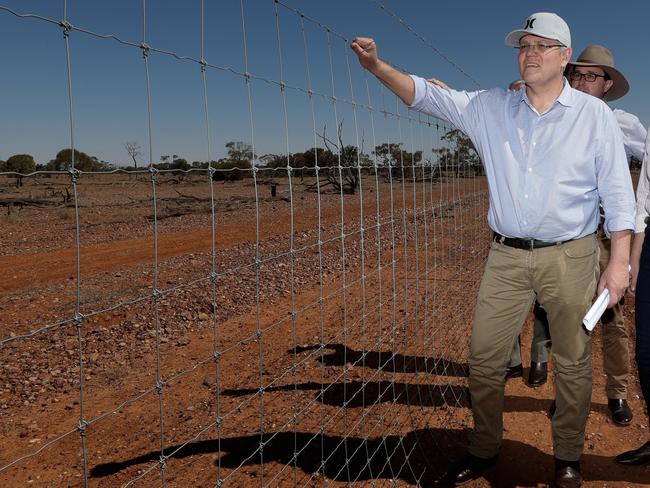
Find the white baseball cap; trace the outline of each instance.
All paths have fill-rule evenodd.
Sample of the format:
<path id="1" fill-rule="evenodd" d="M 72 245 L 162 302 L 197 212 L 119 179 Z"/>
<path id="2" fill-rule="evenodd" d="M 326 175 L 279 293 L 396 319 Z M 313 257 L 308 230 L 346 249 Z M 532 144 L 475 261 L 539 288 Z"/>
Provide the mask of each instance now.
<path id="1" fill-rule="evenodd" d="M 512 31 L 506 36 L 505 41 L 506 45 L 513 47 L 517 47 L 521 38 L 526 35 L 533 35 L 549 39 L 557 40 L 566 47 L 571 47 L 571 37 L 569 27 L 565 21 L 555 13 L 539 12 L 530 15 L 526 20 L 523 28 Z"/>

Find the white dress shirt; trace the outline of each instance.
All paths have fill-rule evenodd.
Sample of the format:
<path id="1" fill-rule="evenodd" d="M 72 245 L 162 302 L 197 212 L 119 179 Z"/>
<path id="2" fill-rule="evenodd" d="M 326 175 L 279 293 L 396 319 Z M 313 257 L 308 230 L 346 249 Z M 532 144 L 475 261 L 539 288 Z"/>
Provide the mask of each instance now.
<path id="1" fill-rule="evenodd" d="M 637 191 L 636 223 L 635 230 L 636 233 L 644 232 L 646 227 L 646 219 L 650 214 L 650 129 L 645 142 L 645 146 L 642 167 L 638 182 Z"/>
<path id="2" fill-rule="evenodd" d="M 457 91 L 438 87 L 417 76 L 411 76 L 415 84 L 415 98 L 410 108 L 447 120 L 466 134 L 472 141 L 484 164 L 490 194 L 489 225 L 494 231 L 509 237 L 532 238 L 550 242 L 566 241 L 594 233 L 598 223 L 598 206 L 601 201 L 606 213 L 605 229 L 609 232 L 635 229 L 635 200 L 621 131 L 612 110 L 601 100 L 573 89 L 566 81 L 558 98 L 546 112 L 539 114 L 528 100 L 525 89 L 514 91 L 496 89 L 474 92 Z"/>
<path id="3" fill-rule="evenodd" d="M 647 133 L 646 128 L 635 115 L 631 114 L 620 109 L 614 109 L 613 112 L 622 131 L 625 150 L 628 158 L 632 156 L 641 161 L 643 160 L 645 144 Z"/>

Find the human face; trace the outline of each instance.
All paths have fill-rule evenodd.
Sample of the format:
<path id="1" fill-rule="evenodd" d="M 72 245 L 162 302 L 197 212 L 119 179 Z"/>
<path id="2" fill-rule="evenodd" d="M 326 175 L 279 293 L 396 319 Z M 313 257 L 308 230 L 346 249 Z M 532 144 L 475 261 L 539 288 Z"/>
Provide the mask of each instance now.
<path id="1" fill-rule="evenodd" d="M 519 51 L 518 62 L 521 76 L 528 86 L 542 86 L 551 83 L 561 81 L 563 71 L 570 58 L 571 52 L 570 48 L 553 47 L 543 52 L 539 49 L 533 48 Z M 560 44 L 558 41 L 537 36 L 531 35 L 526 35 L 520 39 L 520 45 L 538 46 L 542 44 L 549 46 L 556 46 Z"/>
<path id="2" fill-rule="evenodd" d="M 605 72 L 602 68 L 595 66 L 575 66 L 571 73 L 577 73 L 586 74 L 590 73 L 596 75 L 596 79 L 592 82 L 588 82 L 584 77 L 578 80 L 570 80 L 571 85 L 573 88 L 601 99 L 605 96 L 606 92 L 612 87 L 613 81 L 605 77 Z"/>

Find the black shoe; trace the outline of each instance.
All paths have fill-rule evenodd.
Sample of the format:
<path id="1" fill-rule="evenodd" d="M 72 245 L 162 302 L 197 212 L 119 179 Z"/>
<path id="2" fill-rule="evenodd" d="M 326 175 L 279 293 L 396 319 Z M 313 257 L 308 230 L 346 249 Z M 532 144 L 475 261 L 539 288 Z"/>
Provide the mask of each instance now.
<path id="1" fill-rule="evenodd" d="M 628 451 L 616 456 L 615 461 L 621 464 L 628 465 L 639 465 L 650 464 L 650 441 L 649 441 L 636 450 Z"/>
<path id="2" fill-rule="evenodd" d="M 557 488 L 579 488 L 582 484 L 582 477 L 580 471 L 580 465 L 578 460 L 573 462 L 561 460 L 556 458 L 555 461 L 555 471 L 554 486 Z"/>
<path id="3" fill-rule="evenodd" d="M 529 385 L 535 387 L 543 385 L 547 381 L 548 367 L 548 362 L 531 362 L 529 373 L 528 380 Z"/>
<path id="4" fill-rule="evenodd" d="M 623 425 L 629 425 L 633 417 L 633 414 L 626 399 L 608 399 L 608 407 L 611 414 L 612 419 L 616 424 Z"/>
<path id="5" fill-rule="evenodd" d="M 443 478 L 443 486 L 458 486 L 475 479 L 479 477 L 482 473 L 495 465 L 497 461 L 497 456 L 486 459 L 467 454 L 466 456 L 452 466 Z"/>
<path id="6" fill-rule="evenodd" d="M 519 365 L 511 367 L 507 367 L 506 369 L 505 376 L 505 380 L 507 381 L 509 379 L 523 376 L 523 367 L 520 363 Z"/>

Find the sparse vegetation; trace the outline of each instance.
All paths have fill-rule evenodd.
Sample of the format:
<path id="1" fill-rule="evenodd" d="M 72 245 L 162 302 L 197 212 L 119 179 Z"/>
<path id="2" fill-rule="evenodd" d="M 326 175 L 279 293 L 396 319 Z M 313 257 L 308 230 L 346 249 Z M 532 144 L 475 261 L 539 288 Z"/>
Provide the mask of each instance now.
<path id="1" fill-rule="evenodd" d="M 51 160 L 46 164 L 44 169 L 50 171 L 67 171 L 74 165 L 75 169 L 88 172 L 95 171 L 108 171 L 113 169 L 112 165 L 95 157 L 75 149 L 74 154 L 70 148 L 60 150 L 56 155 L 55 159 Z"/>

